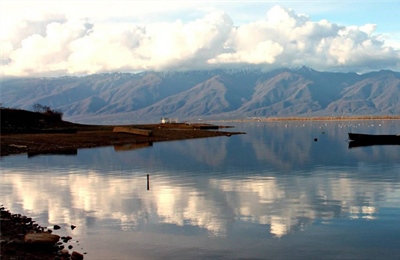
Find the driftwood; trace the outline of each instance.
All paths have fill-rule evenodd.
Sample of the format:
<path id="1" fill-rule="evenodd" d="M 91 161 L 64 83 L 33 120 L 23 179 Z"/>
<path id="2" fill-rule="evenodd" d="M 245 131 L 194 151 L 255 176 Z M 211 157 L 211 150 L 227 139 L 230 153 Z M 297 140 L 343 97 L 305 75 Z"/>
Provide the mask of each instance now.
<path id="1" fill-rule="evenodd" d="M 138 135 L 145 136 L 151 136 L 152 134 L 152 130 L 141 129 L 137 128 L 127 127 L 114 127 L 113 132 L 126 133 Z"/>

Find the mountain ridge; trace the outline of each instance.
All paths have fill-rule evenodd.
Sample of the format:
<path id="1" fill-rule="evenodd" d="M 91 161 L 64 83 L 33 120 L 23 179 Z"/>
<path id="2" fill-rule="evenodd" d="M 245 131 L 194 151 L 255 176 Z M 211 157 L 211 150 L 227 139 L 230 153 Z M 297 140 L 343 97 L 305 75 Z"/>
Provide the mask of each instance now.
<path id="1" fill-rule="evenodd" d="M 67 120 L 81 123 L 118 122 L 140 122 L 157 121 L 162 117 L 176 117 L 181 120 L 214 119 L 234 119 L 255 116 L 265 117 L 324 116 L 352 115 L 356 116 L 371 115 L 400 115 L 400 72 L 386 70 L 376 71 L 363 74 L 334 72 L 320 72 L 308 67 L 303 66 L 296 68 L 283 68 L 268 72 L 248 69 L 174 72 L 156 72 L 148 71 L 134 74 L 130 73 L 106 73 L 77 77 L 72 76 L 48 78 L 15 78 L 4 80 L 0 83 L 1 102 L 2 106 L 30 110 L 33 104 L 41 104 L 62 111 Z"/>

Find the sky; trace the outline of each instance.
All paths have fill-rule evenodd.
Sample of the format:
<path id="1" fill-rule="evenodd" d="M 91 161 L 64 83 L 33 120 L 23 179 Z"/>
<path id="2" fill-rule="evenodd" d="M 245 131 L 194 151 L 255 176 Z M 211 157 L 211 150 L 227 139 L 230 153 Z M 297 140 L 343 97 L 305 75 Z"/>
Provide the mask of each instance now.
<path id="1" fill-rule="evenodd" d="M 229 69 L 252 68 L 268 71 L 279 68 L 307 66 L 320 71 L 334 71 L 362 73 L 384 69 L 400 71 L 400 0 L 383 1 L 373 0 L 366 1 L 348 0 L 328 1 L 324 0 L 260 1 L 167 1 L 53 0 L 49 1 L 21 0 L 0 0 L 0 18 L 1 76 L 49 76 L 84 75 L 107 72 L 178 71 L 213 69 Z"/>

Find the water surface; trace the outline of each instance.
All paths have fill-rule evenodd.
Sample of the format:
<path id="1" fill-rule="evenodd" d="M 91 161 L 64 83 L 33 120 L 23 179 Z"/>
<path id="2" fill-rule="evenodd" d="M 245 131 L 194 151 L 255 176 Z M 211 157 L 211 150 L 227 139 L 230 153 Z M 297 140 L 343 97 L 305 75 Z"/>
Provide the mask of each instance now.
<path id="1" fill-rule="evenodd" d="M 348 149 L 347 132 L 391 134 L 400 133 L 399 121 L 352 122 L 303 122 L 245 123 L 237 124 L 233 131 L 245 131 L 247 135 L 157 143 L 147 147 L 107 147 L 78 150 L 78 155 L 43 155 L 30 157 L 19 155 L 1 158 L 1 204 L 13 212 L 29 215 L 43 226 L 62 225 L 57 234 L 72 236 L 73 250 L 86 254 L 85 259 L 331 259 L 400 259 L 400 146 L 394 145 L 361 147 Z M 69 227 L 72 223 L 78 227 L 73 231 Z"/>

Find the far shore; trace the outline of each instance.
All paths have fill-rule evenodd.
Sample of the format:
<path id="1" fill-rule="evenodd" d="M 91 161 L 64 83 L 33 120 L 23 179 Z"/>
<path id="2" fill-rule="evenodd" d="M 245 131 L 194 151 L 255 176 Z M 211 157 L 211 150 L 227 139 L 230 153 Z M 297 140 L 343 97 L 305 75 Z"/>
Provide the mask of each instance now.
<path id="1" fill-rule="evenodd" d="M 310 117 L 251 117 L 240 119 L 235 119 L 213 120 L 209 120 L 209 122 L 264 122 L 287 121 L 357 121 L 380 120 L 400 120 L 400 116 L 394 116 L 332 116 Z"/>

